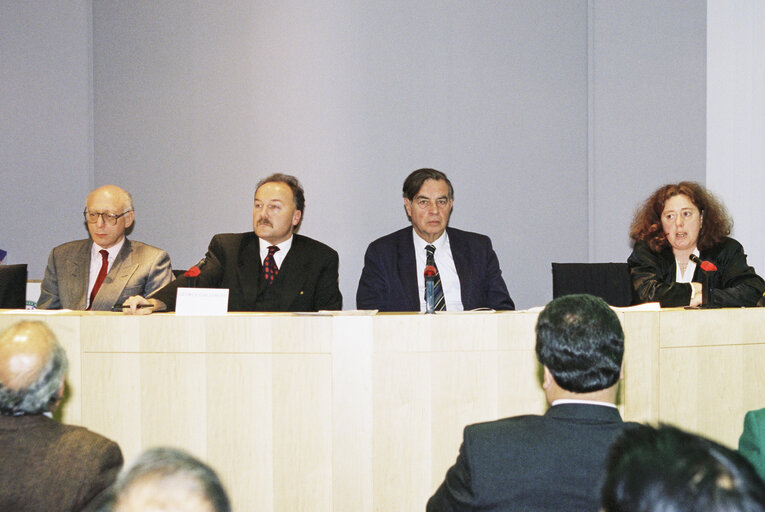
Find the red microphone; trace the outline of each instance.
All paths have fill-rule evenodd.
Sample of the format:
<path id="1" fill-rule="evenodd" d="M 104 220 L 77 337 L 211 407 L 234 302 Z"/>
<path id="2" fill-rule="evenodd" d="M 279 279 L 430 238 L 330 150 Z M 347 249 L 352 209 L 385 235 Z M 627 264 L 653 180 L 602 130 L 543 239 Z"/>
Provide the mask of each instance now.
<path id="1" fill-rule="evenodd" d="M 695 254 L 691 254 L 689 257 L 690 260 L 699 265 L 702 270 L 707 271 L 716 271 L 719 269 L 714 264 L 709 261 L 704 260 L 704 261 L 700 260 Z"/>
<path id="2" fill-rule="evenodd" d="M 425 296 L 426 313 L 433 314 L 435 305 L 435 283 L 437 272 L 436 268 L 432 265 L 427 265 L 424 270 Z"/>
<path id="3" fill-rule="evenodd" d="M 435 267 L 431 265 L 429 265 L 425 267 L 424 272 L 424 276 L 427 277 L 434 276 L 438 273 Z"/>

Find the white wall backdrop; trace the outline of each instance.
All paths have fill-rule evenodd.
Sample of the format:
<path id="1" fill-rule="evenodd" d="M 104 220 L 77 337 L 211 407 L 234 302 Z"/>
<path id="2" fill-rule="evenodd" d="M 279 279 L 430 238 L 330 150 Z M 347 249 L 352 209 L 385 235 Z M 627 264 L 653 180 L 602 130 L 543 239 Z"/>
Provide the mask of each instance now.
<path id="1" fill-rule="evenodd" d="M 41 278 L 49 249 L 55 244 L 85 235 L 79 214 L 90 186 L 116 182 L 133 192 L 138 218 L 132 238 L 167 248 L 178 269 L 196 263 L 214 232 L 249 230 L 254 183 L 269 172 L 294 172 L 307 190 L 306 217 L 301 232 L 336 247 L 341 257 L 340 280 L 346 308 L 352 308 L 364 251 L 368 242 L 406 224 L 399 191 L 404 177 L 415 168 L 429 166 L 446 171 L 455 185 L 456 199 L 452 225 L 492 236 L 511 294 L 520 308 L 543 304 L 551 297 L 551 261 L 624 261 L 629 253 L 626 231 L 635 205 L 661 183 L 687 178 L 704 181 L 706 116 L 706 1 L 522 1 L 476 2 L 432 1 L 365 3 L 347 1 L 209 2 L 99 0 L 62 4 L 53 1 L 0 3 L 2 123 L 0 127 L 0 247 L 10 251 L 9 262 L 29 262 L 31 278 Z"/>
<path id="2" fill-rule="evenodd" d="M 718 193 L 724 201 L 735 221 L 733 234 L 745 247 L 750 265 L 754 266 L 760 275 L 765 275 L 765 3 L 760 0 L 744 0 L 733 2 L 722 0 L 710 0 L 708 4 L 707 78 L 708 86 L 707 111 L 707 182 L 710 188 Z"/>

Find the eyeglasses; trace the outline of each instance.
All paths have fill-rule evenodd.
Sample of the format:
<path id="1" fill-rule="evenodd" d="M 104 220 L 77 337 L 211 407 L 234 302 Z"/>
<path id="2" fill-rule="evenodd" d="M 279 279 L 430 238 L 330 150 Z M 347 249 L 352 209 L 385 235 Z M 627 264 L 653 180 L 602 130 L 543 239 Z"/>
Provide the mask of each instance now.
<path id="1" fill-rule="evenodd" d="M 133 210 L 129 210 L 120 214 L 113 214 L 106 212 L 99 213 L 97 212 L 90 212 L 86 209 L 83 213 L 85 220 L 89 223 L 93 224 L 97 223 L 99 216 L 103 219 L 104 223 L 111 225 L 116 225 L 118 219 L 123 216 L 132 211 Z"/>

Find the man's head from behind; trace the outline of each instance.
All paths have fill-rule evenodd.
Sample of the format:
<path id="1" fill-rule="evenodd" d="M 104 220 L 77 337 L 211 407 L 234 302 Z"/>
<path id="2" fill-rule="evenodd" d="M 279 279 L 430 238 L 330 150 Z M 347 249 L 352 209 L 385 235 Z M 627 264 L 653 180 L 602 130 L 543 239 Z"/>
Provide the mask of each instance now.
<path id="1" fill-rule="evenodd" d="M 611 448 L 607 461 L 607 476 L 601 492 L 602 508 L 605 512 L 710 512 L 714 511 L 737 512 L 762 512 L 765 508 L 765 486 L 749 463 L 738 453 L 712 441 L 669 426 L 653 427 L 643 425 L 624 431 Z"/>
<path id="2" fill-rule="evenodd" d="M 53 410 L 63 394 L 63 383 L 68 364 L 65 352 L 50 329 L 42 322 L 23 321 L 13 325 L 0 335 L 0 413 L 7 415 L 42 414 Z"/>
<path id="3" fill-rule="evenodd" d="M 538 360 L 547 370 L 557 386 L 567 392 L 579 394 L 597 392 L 613 387 L 619 382 L 624 349 L 624 333 L 618 318 L 608 305 L 602 299 L 589 295 L 568 295 L 552 300 L 539 315 L 536 327 L 536 352 Z"/>
<path id="4" fill-rule="evenodd" d="M 114 185 L 106 185 L 93 190 L 88 196 L 84 213 L 88 230 L 93 241 L 101 247 L 107 249 L 117 244 L 124 238 L 126 230 L 133 224 L 134 218 L 133 204 L 131 195 L 123 189 Z"/>
<path id="5" fill-rule="evenodd" d="M 214 471 L 207 465 L 185 452 L 171 448 L 154 448 L 144 452 L 119 476 L 113 490 L 114 494 L 112 512 L 230 512 L 230 504 L 222 484 Z"/>

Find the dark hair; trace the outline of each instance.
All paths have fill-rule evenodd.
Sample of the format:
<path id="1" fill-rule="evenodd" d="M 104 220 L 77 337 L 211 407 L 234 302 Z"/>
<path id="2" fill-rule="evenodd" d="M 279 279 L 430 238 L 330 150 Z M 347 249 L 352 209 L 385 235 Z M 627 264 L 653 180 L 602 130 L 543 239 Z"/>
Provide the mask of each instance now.
<path id="1" fill-rule="evenodd" d="M 419 191 L 426 180 L 430 179 L 437 180 L 442 180 L 447 183 L 449 190 L 449 199 L 453 199 L 454 195 L 452 184 L 444 173 L 434 169 L 424 168 L 413 171 L 405 180 L 403 186 L 403 197 L 411 201 L 412 201 Z"/>
<path id="2" fill-rule="evenodd" d="M 305 204 L 305 200 L 304 191 L 300 183 L 297 178 L 291 175 L 279 173 L 275 173 L 264 178 L 257 183 L 255 192 L 264 184 L 273 182 L 286 184 L 291 188 L 296 208 L 302 214 Z"/>
<path id="3" fill-rule="evenodd" d="M 21 389 L 12 389 L 5 386 L 0 381 L 0 413 L 8 415 L 40 414 L 51 411 L 59 400 L 59 392 L 68 367 L 68 360 L 65 352 L 53 333 L 47 325 L 38 321 L 21 321 L 10 327 L 0 335 L 0 345 L 12 342 L 17 335 L 34 336 L 44 339 L 49 349 L 48 358 L 31 384 Z"/>
<path id="4" fill-rule="evenodd" d="M 657 511 L 668 512 L 695 511 L 753 512 L 765 510 L 765 485 L 748 461 L 736 452 L 708 439 L 665 425 L 656 428 L 641 425 L 624 431 L 611 447 L 606 464 L 606 477 L 601 493 L 602 509 L 606 512 L 644 512 Z"/>
<path id="5" fill-rule="evenodd" d="M 615 313 L 602 299 L 589 295 L 582 294 L 559 297 L 550 302 L 539 315 L 536 327 L 536 352 L 539 362 L 549 369 L 557 384 L 565 390 L 577 393 L 584 393 L 607 389 L 619 381 L 624 350 L 624 335 L 622 327 Z"/>
<path id="6" fill-rule="evenodd" d="M 732 222 L 723 204 L 712 194 L 699 184 L 694 182 L 684 181 L 676 184 L 667 184 L 657 190 L 639 207 L 634 216 L 630 230 L 630 237 L 635 241 L 645 241 L 653 251 L 658 252 L 668 246 L 667 238 L 662 226 L 661 217 L 666 201 L 677 195 L 686 195 L 704 216 L 698 238 L 697 245 L 700 250 L 707 249 L 719 243 L 730 234 L 732 227 Z"/>
<path id="7" fill-rule="evenodd" d="M 200 497 L 207 501 L 216 512 L 231 512 L 230 503 L 222 483 L 213 469 L 208 465 L 182 450 L 173 448 L 159 447 L 144 451 L 131 465 L 123 470 L 112 488 L 110 502 L 104 509 L 109 510 L 119 510 L 122 499 L 127 499 L 133 486 L 150 486 L 155 492 L 146 495 L 162 498 L 163 492 L 171 491 L 167 494 L 172 495 L 173 488 L 182 487 L 186 493 Z"/>

